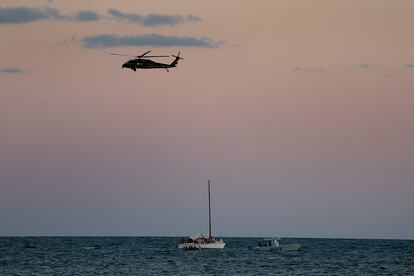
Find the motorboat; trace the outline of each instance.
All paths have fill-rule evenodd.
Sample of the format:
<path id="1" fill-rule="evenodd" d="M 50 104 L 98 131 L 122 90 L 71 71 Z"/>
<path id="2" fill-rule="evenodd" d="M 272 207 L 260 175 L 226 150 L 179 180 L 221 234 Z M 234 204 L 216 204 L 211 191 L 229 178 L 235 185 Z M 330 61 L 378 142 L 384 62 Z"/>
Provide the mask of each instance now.
<path id="1" fill-rule="evenodd" d="M 301 249 L 301 245 L 299 244 L 281 244 L 280 241 L 282 239 L 277 238 L 275 239 L 268 239 L 263 241 L 265 242 L 259 242 L 258 246 L 253 247 L 253 250 L 270 251 L 297 251 Z"/>

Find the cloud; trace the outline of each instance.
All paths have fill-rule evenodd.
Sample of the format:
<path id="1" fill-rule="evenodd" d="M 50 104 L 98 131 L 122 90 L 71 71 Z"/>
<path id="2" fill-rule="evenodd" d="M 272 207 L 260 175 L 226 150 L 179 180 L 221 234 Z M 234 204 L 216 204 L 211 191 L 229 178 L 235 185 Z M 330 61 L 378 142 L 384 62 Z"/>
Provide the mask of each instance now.
<path id="1" fill-rule="evenodd" d="M 200 18 L 193 15 L 188 15 L 184 17 L 180 15 L 166 15 L 154 14 L 150 14 L 146 16 L 145 16 L 143 20 L 143 25 L 148 26 L 168 25 L 173 26 L 187 22 L 194 22 L 201 21 Z"/>
<path id="2" fill-rule="evenodd" d="M 26 7 L 4 8 L 0 8 L 0 24 L 18 24 L 32 22 L 45 19 L 54 18 L 60 18 L 61 16 L 58 10 L 49 8 L 42 9 L 30 8 Z"/>
<path id="3" fill-rule="evenodd" d="M 414 64 L 409 63 L 401 65 L 401 67 L 410 69 L 414 69 Z"/>
<path id="4" fill-rule="evenodd" d="M 167 47 L 179 46 L 184 47 L 196 47 L 215 48 L 220 46 L 220 42 L 216 42 L 208 38 L 204 37 L 200 38 L 192 37 L 187 37 L 167 36 L 155 34 L 148 34 L 132 36 L 121 36 L 113 34 L 105 34 L 99 35 L 86 37 L 80 40 L 84 46 L 90 48 L 104 48 L 124 46 L 144 46 Z"/>
<path id="5" fill-rule="evenodd" d="M 185 18 L 186 21 L 191 22 L 200 22 L 202 21 L 200 17 L 194 15 L 188 14 Z"/>
<path id="6" fill-rule="evenodd" d="M 357 69 L 364 70 L 369 70 L 373 68 L 369 65 L 367 64 L 366 64 L 361 64 L 357 66 Z"/>
<path id="7" fill-rule="evenodd" d="M 171 26 L 175 26 L 179 24 L 183 24 L 187 22 L 199 22 L 202 20 L 197 16 L 190 14 L 186 16 L 176 15 L 166 15 L 158 14 L 154 13 L 146 15 L 141 15 L 133 13 L 125 13 L 115 9 L 108 9 L 108 13 L 117 19 L 121 21 L 125 21 L 138 24 L 149 27 L 154 26 L 167 25 Z"/>
<path id="8" fill-rule="evenodd" d="M 72 19 L 78 21 L 96 21 L 99 19 L 99 15 L 95 12 L 87 10 L 83 10 L 78 12 L 72 17 Z"/>
<path id="9" fill-rule="evenodd" d="M 77 12 L 73 15 L 62 15 L 59 10 L 50 8 L 39 9 L 39 8 L 22 7 L 6 8 L 0 8 L 0 24 L 20 24 L 33 22 L 41 20 L 51 19 L 69 21 L 95 21 L 99 19 L 99 15 L 92 11 L 86 10 L 82 10 Z"/>
<path id="10" fill-rule="evenodd" d="M 11 67 L 9 68 L 0 68 L 0 72 L 2 73 L 17 74 L 21 74 L 25 73 L 25 71 L 19 68 Z"/>
<path id="11" fill-rule="evenodd" d="M 108 13 L 120 20 L 126 20 L 124 21 L 134 22 L 138 23 L 142 21 L 142 17 L 140 15 L 131 13 L 124 13 L 114 9 L 108 9 Z"/>
<path id="12" fill-rule="evenodd" d="M 296 67 L 291 71 L 295 72 L 310 73 L 322 73 L 326 72 L 326 70 L 322 68 L 306 68 L 300 67 Z"/>
<path id="13" fill-rule="evenodd" d="M 59 10 L 50 8 L 35 8 L 20 6 L 21 7 L 3 8 L 0 7 L 0 24 L 20 24 L 33 22 L 41 20 L 50 20 L 50 19 L 66 21 L 77 21 L 81 22 L 96 21 L 102 18 L 98 13 L 88 10 L 81 10 L 74 13 L 75 14 L 67 15 L 61 14 Z M 179 15 L 166 15 L 153 13 L 146 15 L 142 15 L 131 13 L 125 13 L 115 9 L 108 9 L 108 13 L 120 21 L 124 21 L 138 24 L 149 27 L 165 25 L 170 26 L 174 26 L 190 22 L 199 22 L 202 20 L 197 16 L 189 14 L 185 16 Z"/>

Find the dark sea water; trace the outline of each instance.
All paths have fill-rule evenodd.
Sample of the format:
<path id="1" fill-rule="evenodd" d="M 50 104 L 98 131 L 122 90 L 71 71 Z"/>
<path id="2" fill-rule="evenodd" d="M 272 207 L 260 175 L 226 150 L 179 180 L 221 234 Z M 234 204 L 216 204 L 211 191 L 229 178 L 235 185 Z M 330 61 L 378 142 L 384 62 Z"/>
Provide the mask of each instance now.
<path id="1" fill-rule="evenodd" d="M 180 238 L 151 237 L 57 237 L 15 238 L 0 238 L 0 275 L 414 275 L 414 240 L 366 240 L 344 239 L 283 239 L 283 243 L 300 243 L 303 247 L 300 252 L 260 252 L 249 249 L 261 240 L 256 238 L 225 238 L 227 244 L 225 250 L 182 251 L 175 248 Z"/>

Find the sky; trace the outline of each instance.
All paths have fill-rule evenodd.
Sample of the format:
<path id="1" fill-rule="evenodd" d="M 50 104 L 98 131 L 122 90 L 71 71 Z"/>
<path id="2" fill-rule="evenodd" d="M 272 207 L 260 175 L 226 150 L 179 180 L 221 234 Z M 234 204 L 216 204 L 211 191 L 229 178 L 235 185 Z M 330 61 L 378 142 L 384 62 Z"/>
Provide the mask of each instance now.
<path id="1" fill-rule="evenodd" d="M 414 239 L 414 68 L 413 1 L 409 0 L 263 0 L 253 1 L 237 0 L 217 1 L 55 0 L 51 1 L 3 0 L 0 5 L 0 236 L 44 235 L 185 236 L 208 231 L 207 179 L 212 180 L 213 234 L 217 236 L 253 236 L 371 238 Z M 183 58 L 173 70 L 133 70 L 120 68 L 127 58 L 109 53 L 138 55 L 149 50 L 155 55 L 176 55 L 179 51 Z M 171 57 L 156 59 L 169 64 Z"/>

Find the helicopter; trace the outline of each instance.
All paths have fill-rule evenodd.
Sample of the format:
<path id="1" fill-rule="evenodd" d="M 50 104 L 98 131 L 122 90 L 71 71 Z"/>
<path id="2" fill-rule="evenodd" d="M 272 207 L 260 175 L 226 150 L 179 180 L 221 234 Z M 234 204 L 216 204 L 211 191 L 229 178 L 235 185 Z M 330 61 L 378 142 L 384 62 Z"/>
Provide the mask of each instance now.
<path id="1" fill-rule="evenodd" d="M 170 68 L 175 68 L 179 60 L 184 60 L 182 59 L 184 58 L 180 57 L 180 53 L 179 51 L 177 55 L 171 55 L 176 58 L 175 59 L 171 64 L 160 63 L 153 61 L 147 58 L 170 57 L 168 56 L 148 56 L 148 54 L 152 51 L 149 51 L 137 56 L 113 53 L 110 54 L 112 55 L 134 57 L 134 59 L 131 59 L 126 62 L 122 65 L 122 68 L 128 68 L 134 71 L 134 72 L 138 69 L 166 69 L 168 73 Z"/>

